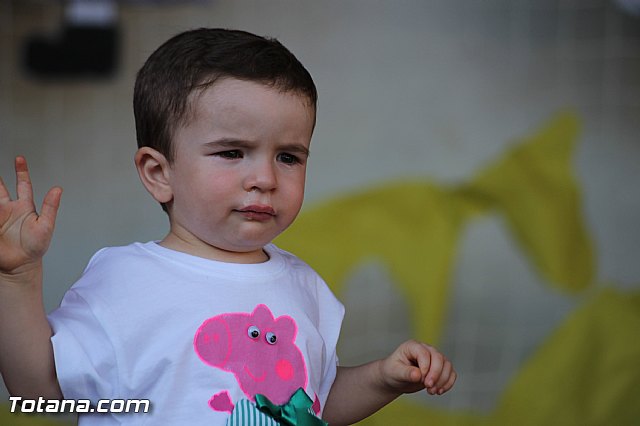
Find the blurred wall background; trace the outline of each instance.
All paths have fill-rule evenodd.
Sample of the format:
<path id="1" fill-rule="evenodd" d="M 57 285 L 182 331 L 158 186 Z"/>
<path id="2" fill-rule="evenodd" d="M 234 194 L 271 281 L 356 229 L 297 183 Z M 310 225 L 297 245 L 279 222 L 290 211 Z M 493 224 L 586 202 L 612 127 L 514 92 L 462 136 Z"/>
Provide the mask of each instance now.
<path id="1" fill-rule="evenodd" d="M 332 200 L 370 191 L 392 182 L 420 180 L 448 187 L 465 184 L 563 111 L 570 111 L 579 128 L 569 164 L 579 190 L 580 217 L 593 249 L 593 271 L 587 291 L 573 292 L 550 286 L 519 247 L 511 231 L 499 214 L 487 214 L 465 224 L 457 244 L 442 314 L 442 329 L 436 343 L 451 356 L 461 376 L 456 390 L 441 398 L 414 396 L 409 399 L 438 413 L 465 413 L 481 417 L 494 413 L 517 374 L 561 324 L 600 288 L 614 289 L 624 295 L 636 295 L 640 288 L 640 166 L 640 18 L 613 1 L 595 0 L 384 1 L 380 0 L 306 1 L 291 0 L 123 1 L 116 4 L 120 41 L 116 73 L 110 78 L 42 79 L 26 72 L 23 63 L 24 46 L 29 36 L 59 32 L 63 11 L 61 3 L 41 0 L 8 0 L 0 3 L 0 175 L 11 186 L 13 182 L 13 158 L 20 153 L 28 158 L 38 201 L 54 183 L 65 189 L 54 240 L 45 259 L 45 308 L 52 311 L 94 252 L 101 247 L 163 238 L 168 221 L 139 183 L 132 160 L 136 148 L 131 103 L 134 75 L 148 55 L 167 38 L 185 29 L 206 26 L 235 27 L 279 39 L 296 54 L 314 76 L 319 92 L 318 123 L 312 145 L 305 213 Z M 340 355 L 345 365 L 380 356 L 416 331 L 415 319 L 406 314 L 410 302 L 397 288 L 395 279 L 384 263 L 371 259 L 353 266 L 338 294 L 349 310 Z M 631 397 L 640 398 L 639 382 L 631 381 L 628 388 L 639 392 Z M 454 417 L 452 422 L 466 422 L 468 418 Z M 531 389 L 534 399 L 541 389 Z"/>

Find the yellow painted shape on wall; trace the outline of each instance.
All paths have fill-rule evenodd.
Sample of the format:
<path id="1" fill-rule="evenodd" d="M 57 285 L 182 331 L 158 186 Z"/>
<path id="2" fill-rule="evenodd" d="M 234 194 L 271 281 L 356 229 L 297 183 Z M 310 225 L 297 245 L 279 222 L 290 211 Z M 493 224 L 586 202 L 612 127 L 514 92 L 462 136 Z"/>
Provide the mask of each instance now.
<path id="1" fill-rule="evenodd" d="M 507 387 L 496 409 L 488 414 L 464 412 L 448 412 L 413 403 L 405 398 L 398 399 L 375 415 L 359 423 L 364 426 L 385 426 L 389 425 L 420 426 L 430 424 L 441 426 L 525 426 L 558 425 L 564 426 L 637 425 L 640 417 L 640 341 L 638 334 L 640 327 L 640 291 L 626 293 L 611 289 L 605 289 L 591 297 L 566 320 L 525 364 Z"/>
<path id="2" fill-rule="evenodd" d="M 417 338 L 438 344 L 443 327 L 443 319 L 448 301 L 451 276 L 461 232 L 472 216 L 492 210 L 502 214 L 525 252 L 542 275 L 559 288 L 570 290 L 583 289 L 591 283 L 594 273 L 592 247 L 581 216 L 580 193 L 572 172 L 571 155 L 577 134 L 577 119 L 573 114 L 566 113 L 557 116 L 533 136 L 506 153 L 471 182 L 454 187 L 444 187 L 425 181 L 395 182 L 368 191 L 339 198 L 315 206 L 303 212 L 291 228 L 277 240 L 277 244 L 306 260 L 319 272 L 338 294 L 342 291 L 349 273 L 360 263 L 371 258 L 382 260 L 411 308 L 410 316 Z"/>
<path id="3" fill-rule="evenodd" d="M 412 401 L 407 398 L 400 398 L 385 407 L 375 415 L 357 424 L 361 426 L 449 426 L 497 426 L 490 422 L 490 417 L 466 412 L 448 412 L 443 410 L 427 407 L 424 405 Z"/>
<path id="4" fill-rule="evenodd" d="M 597 425 L 640 425 L 640 292 L 623 292 L 612 289 L 605 289 L 588 299 L 586 303 L 575 311 L 550 337 L 525 365 L 509 386 L 493 418 L 492 425 L 551 425 L 574 426 Z"/>
<path id="5" fill-rule="evenodd" d="M 341 199 L 319 206 L 301 216 L 290 230 L 278 240 L 278 244 L 295 253 L 310 263 L 332 287 L 336 293 L 340 293 L 345 285 L 347 275 L 361 262 L 371 258 L 383 260 L 406 300 L 410 301 L 412 308 L 411 319 L 418 336 L 430 342 L 436 342 L 442 329 L 442 321 L 448 301 L 449 282 L 456 245 L 459 239 L 460 226 L 466 219 L 467 213 L 448 192 L 427 183 L 404 183 L 380 188 L 373 191 Z"/>
<path id="6" fill-rule="evenodd" d="M 277 244 L 305 259 L 324 277 L 336 293 L 340 294 L 351 271 L 368 258 L 382 259 L 410 308 L 410 317 L 417 338 L 437 344 L 442 333 L 453 269 L 461 232 L 474 216 L 491 212 L 502 215 L 510 231 L 536 270 L 551 287 L 573 293 L 585 290 L 593 284 L 595 272 L 592 243 L 582 219 L 580 193 L 571 162 L 578 131 L 578 120 L 572 113 L 558 115 L 533 135 L 506 152 L 469 182 L 453 187 L 446 187 L 425 181 L 397 182 L 319 204 L 305 211 L 290 230 L 278 239 Z M 606 398 L 612 394 L 610 388 L 603 386 L 603 392 L 593 390 L 598 384 L 576 389 L 559 386 L 553 376 L 568 378 L 552 360 L 544 358 L 545 364 L 533 359 L 504 396 L 499 410 L 489 415 L 462 413 L 445 413 L 400 399 L 362 423 L 367 425 L 422 424 L 434 421 L 446 425 L 522 424 L 537 409 L 541 391 L 547 394 L 542 400 L 571 398 L 566 392 L 577 392 L 576 401 L 596 395 Z M 575 358 L 578 363 L 589 359 L 590 343 L 578 341 L 566 352 L 569 360 Z M 557 338 L 547 345 L 551 353 L 562 353 L 565 347 Z M 619 357 L 627 359 L 629 352 L 616 341 L 614 348 Z M 598 342 L 606 345 L 610 337 L 602 327 Z M 541 408 L 551 417 L 555 408 L 542 404 Z M 607 374 L 616 374 L 611 363 L 603 366 Z M 567 413 L 582 410 L 576 403 Z M 575 321 L 579 329 L 586 319 Z M 640 369 L 639 363 L 632 369 L 635 375 Z M 623 410 L 621 416 L 627 416 L 631 409 Z M 617 309 L 608 303 L 605 310 Z"/>
<path id="7" fill-rule="evenodd" d="M 10 405 L 0 404 L 0 425 L 5 426 L 70 426 L 74 423 L 54 420 L 50 417 L 36 416 L 28 414 L 24 414 L 20 413 L 18 414 L 10 412 Z"/>
<path id="8" fill-rule="evenodd" d="M 487 200 L 491 208 L 503 214 L 510 230 L 537 269 L 549 283 L 559 289 L 570 292 L 582 291 L 592 284 L 595 275 L 592 243 L 585 226 L 582 214 L 581 198 L 578 183 L 573 172 L 572 156 L 578 133 L 578 123 L 576 118 L 567 113 L 557 117 L 535 134 L 508 152 L 491 167 L 479 173 L 467 189 L 470 193 L 478 193 Z"/>

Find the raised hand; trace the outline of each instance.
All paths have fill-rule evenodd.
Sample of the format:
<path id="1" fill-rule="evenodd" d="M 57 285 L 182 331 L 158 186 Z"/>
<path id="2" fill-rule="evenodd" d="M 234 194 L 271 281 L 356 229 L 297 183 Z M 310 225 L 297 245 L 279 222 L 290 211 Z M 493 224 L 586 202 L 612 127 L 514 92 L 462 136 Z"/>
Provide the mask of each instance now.
<path id="1" fill-rule="evenodd" d="M 33 199 L 33 191 L 26 160 L 20 156 L 15 159 L 16 185 L 16 199 L 12 200 L 6 187 L 0 177 L 0 273 L 8 275 L 18 274 L 39 263 L 47 250 L 52 237 L 57 213 L 62 193 L 62 188 L 54 187 L 49 190 L 45 197 L 39 214 L 37 213 Z"/>

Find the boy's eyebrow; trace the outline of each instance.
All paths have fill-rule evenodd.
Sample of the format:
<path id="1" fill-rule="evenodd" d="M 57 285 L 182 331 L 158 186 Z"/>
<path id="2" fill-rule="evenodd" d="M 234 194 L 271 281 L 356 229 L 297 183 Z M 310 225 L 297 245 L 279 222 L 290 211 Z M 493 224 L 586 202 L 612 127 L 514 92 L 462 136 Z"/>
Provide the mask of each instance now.
<path id="1" fill-rule="evenodd" d="M 223 148 L 243 148 L 247 149 L 254 148 L 257 144 L 249 141 L 234 139 L 228 139 L 224 138 L 217 140 L 206 142 L 204 145 L 208 147 Z M 279 146 L 279 150 L 296 153 L 309 157 L 310 152 L 308 148 L 301 144 L 292 143 L 290 144 L 284 144 Z"/>
<path id="2" fill-rule="evenodd" d="M 286 144 L 282 146 L 281 145 L 281 150 L 288 152 L 300 154 L 306 156 L 304 157 L 308 157 L 310 153 L 309 149 L 302 145 L 296 144 Z"/>
<path id="3" fill-rule="evenodd" d="M 242 140 L 236 139 L 228 139 L 224 138 L 204 143 L 204 146 L 208 147 L 217 148 L 250 148 L 254 146 L 254 144 L 250 142 Z"/>

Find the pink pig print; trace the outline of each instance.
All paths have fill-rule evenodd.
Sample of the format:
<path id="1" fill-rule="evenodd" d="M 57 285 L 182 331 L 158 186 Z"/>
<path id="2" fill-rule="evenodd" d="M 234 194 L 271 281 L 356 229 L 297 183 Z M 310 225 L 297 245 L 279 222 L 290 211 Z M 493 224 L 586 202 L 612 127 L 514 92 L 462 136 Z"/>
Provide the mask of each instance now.
<path id="1" fill-rule="evenodd" d="M 194 349 L 203 362 L 209 365 L 234 374 L 240 387 L 249 400 L 254 401 L 255 394 L 262 394 L 278 405 L 286 403 L 297 389 L 306 387 L 307 381 L 306 367 L 302 353 L 294 342 L 297 332 L 297 325 L 290 316 L 275 317 L 266 305 L 260 304 L 250 313 L 228 313 L 215 316 L 204 321 L 195 334 Z M 214 395 L 209 401 L 210 407 L 215 410 L 232 412 L 234 407 L 227 390 Z"/>

